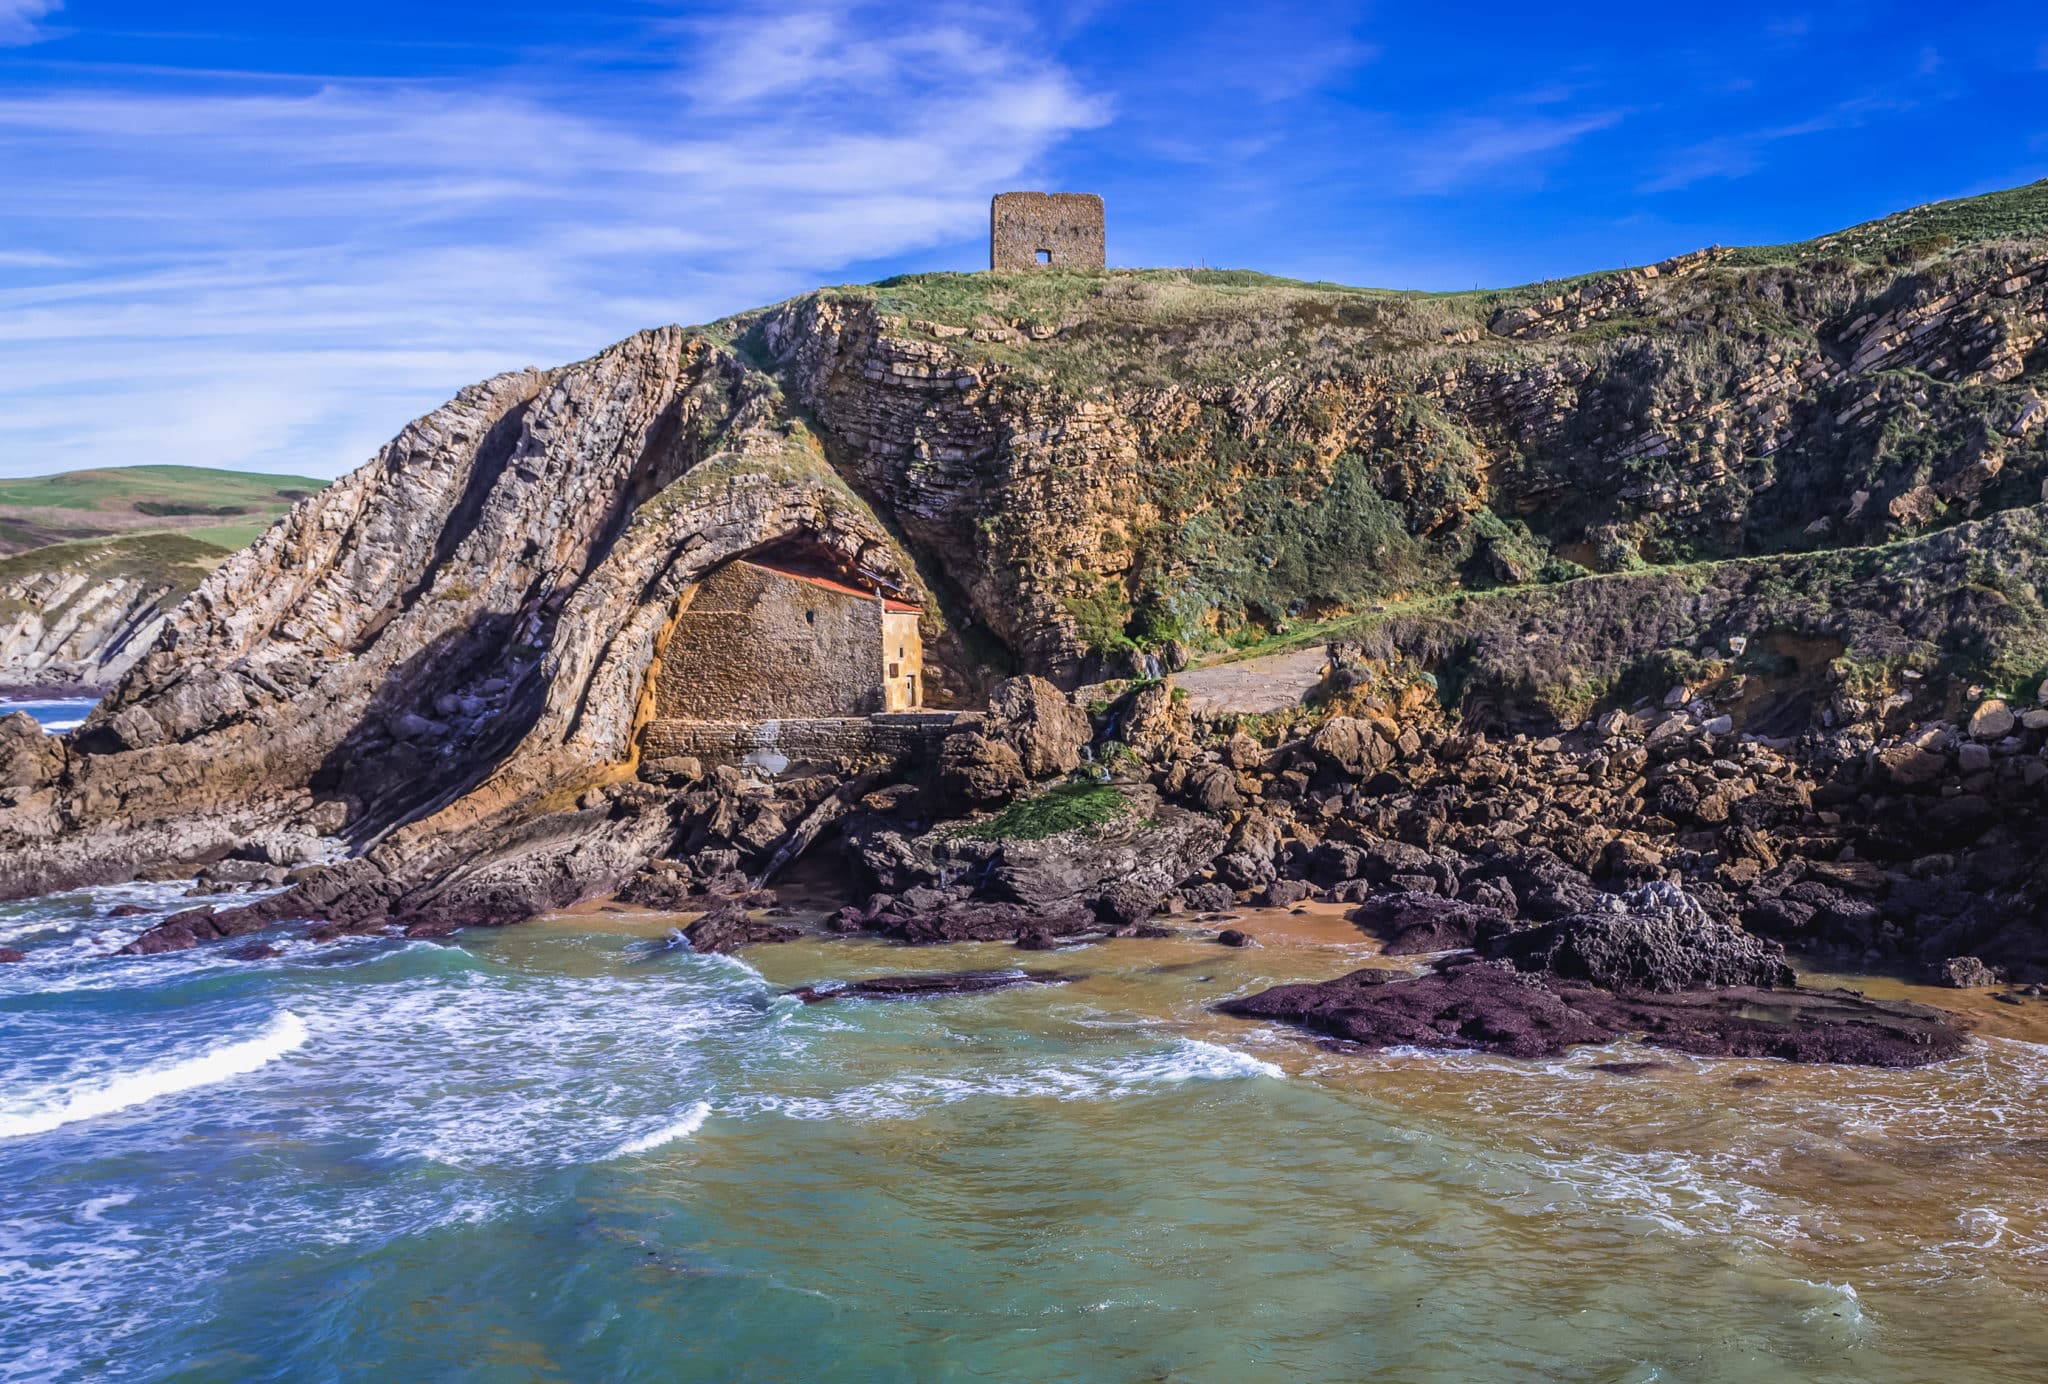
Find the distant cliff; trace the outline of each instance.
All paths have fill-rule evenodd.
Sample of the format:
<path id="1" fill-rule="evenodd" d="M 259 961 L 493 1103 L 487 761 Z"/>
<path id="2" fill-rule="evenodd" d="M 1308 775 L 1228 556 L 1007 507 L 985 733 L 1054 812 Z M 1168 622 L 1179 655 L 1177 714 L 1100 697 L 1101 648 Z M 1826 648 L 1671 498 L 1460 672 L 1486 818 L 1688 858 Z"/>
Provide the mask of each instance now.
<path id="1" fill-rule="evenodd" d="M 108 686 L 118 680 L 155 639 L 168 615 L 227 554 L 251 541 L 296 501 L 320 490 L 325 483 L 304 478 L 177 466 L 144 465 L 0 480 L 0 687 Z"/>
<path id="2" fill-rule="evenodd" d="M 1427 667 L 1502 715 L 1593 707 L 1685 651 L 1658 641 L 1733 635 L 1709 619 L 1610 621 L 1613 594 L 1801 617 L 1782 587 L 1845 571 L 1836 589 L 1879 604 L 1864 620 L 1824 622 L 1864 703 L 1905 719 L 1976 682 L 2018 690 L 2048 670 L 2048 628 L 2037 567 L 2000 558 L 2030 549 L 2048 463 L 2048 184 L 1908 213 L 1804 245 L 1700 253 L 1649 268 L 1494 293 L 1394 294 L 1212 270 L 935 275 L 822 291 L 705 327 L 648 330 L 573 366 L 508 374 L 465 390 L 205 579 L 85 726 L 0 815 L 0 869 L 13 890 L 162 866 L 291 822 L 339 819 L 362 851 L 346 887 L 386 899 L 515 912 L 606 888 L 674 841 L 659 795 L 630 781 L 647 680 L 680 599 L 723 561 L 786 544 L 882 576 L 923 603 L 931 700 L 969 706 L 1000 672 L 1035 671 L 1065 684 L 1126 669 L 1141 651 L 1234 644 L 1426 615 Z M 1456 643 L 1462 600 L 1494 613 L 1503 591 L 1530 607 L 1478 645 Z M 1656 568 L 1672 579 L 1579 593 L 1580 578 Z M 2004 512 L 2016 517 L 1983 549 L 1959 526 Z M 1512 658 L 1522 630 L 1551 656 Z"/>
<path id="3" fill-rule="evenodd" d="M 227 556 L 223 549 L 180 535 L 152 534 L 105 542 L 61 544 L 0 560 L 0 686 L 28 688 L 107 686 L 119 680 L 155 641 L 170 613 Z"/>

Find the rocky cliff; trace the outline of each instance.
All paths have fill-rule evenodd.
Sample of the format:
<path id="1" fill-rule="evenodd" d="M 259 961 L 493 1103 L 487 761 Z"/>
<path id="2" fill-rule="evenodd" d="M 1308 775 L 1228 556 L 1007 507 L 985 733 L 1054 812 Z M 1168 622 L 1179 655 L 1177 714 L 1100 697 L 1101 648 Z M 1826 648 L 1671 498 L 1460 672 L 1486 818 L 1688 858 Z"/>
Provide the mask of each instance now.
<path id="1" fill-rule="evenodd" d="M 1776 633 L 1839 641 L 1867 698 L 1957 702 L 1973 682 L 2018 688 L 2048 667 L 2035 549 L 2048 447 L 2048 184 L 1882 222 L 1805 246 L 1698 254 L 1647 269 L 1492 294 L 1404 295 L 1206 271 L 936 275 L 820 292 L 700 329 L 652 329 L 572 366 L 504 375 L 464 391 L 206 579 L 82 729 L 56 747 L 5 742 L 0 885 L 12 894 L 199 863 L 277 833 L 341 833 L 355 857 L 304 883 L 293 904 L 308 910 L 511 916 L 616 887 L 649 858 L 678 849 L 683 798 L 636 776 L 646 688 L 679 600 L 720 562 L 773 548 L 876 574 L 921 599 L 932 700 L 973 707 L 995 676 L 1027 670 L 1066 685 L 1126 669 L 1138 652 L 1251 642 L 1324 621 L 1430 671 L 1478 670 L 1449 689 L 1578 717 L 1705 641 Z"/>

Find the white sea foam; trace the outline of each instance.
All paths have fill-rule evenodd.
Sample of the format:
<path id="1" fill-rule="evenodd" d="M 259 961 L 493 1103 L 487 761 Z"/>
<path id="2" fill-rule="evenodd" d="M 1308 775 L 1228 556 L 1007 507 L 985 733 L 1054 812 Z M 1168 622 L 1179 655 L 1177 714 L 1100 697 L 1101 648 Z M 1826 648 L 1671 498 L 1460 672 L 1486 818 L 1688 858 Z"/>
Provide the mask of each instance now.
<path id="1" fill-rule="evenodd" d="M 45 1133 L 71 1123 L 96 1118 L 166 1096 L 251 1074 L 304 1044 L 307 1034 L 303 1021 L 294 1012 L 282 1011 L 255 1037 L 223 1044 L 198 1056 L 92 1082 L 68 1084 L 36 1090 L 0 1109 L 0 1139 Z"/>
<path id="2" fill-rule="evenodd" d="M 707 1102 L 699 1101 L 689 1106 L 680 1117 L 668 1124 L 649 1133 L 629 1140 L 618 1147 L 611 1156 L 615 1158 L 645 1153 L 662 1146 L 694 1135 L 710 1115 L 711 1107 Z"/>
<path id="3" fill-rule="evenodd" d="M 129 1204 L 135 1200 L 135 1194 L 131 1191 L 124 1191 L 89 1199 L 79 1210 L 79 1220 L 87 1222 L 100 1222 L 107 1211 Z"/>
<path id="4" fill-rule="evenodd" d="M 1284 1079 L 1284 1072 L 1278 1065 L 1219 1044 L 1193 1039 L 1183 1039 L 1170 1051 L 1157 1057 L 1132 1059 L 1132 1075 L 1168 1082 L 1223 1079 L 1238 1077 L 1265 1077 Z"/>
<path id="5" fill-rule="evenodd" d="M 907 1075 L 859 1086 L 823 1097 L 764 1094 L 741 1098 L 730 1107 L 736 1113 L 763 1112 L 801 1120 L 885 1120 L 917 1118 L 923 1111 L 974 1099 L 1116 1100 L 1184 1082 L 1285 1076 L 1279 1066 L 1221 1045 L 1192 1039 L 1179 1039 L 1169 1049 L 1099 1062 L 1041 1065 L 1022 1070 L 986 1070 L 970 1076 Z"/>

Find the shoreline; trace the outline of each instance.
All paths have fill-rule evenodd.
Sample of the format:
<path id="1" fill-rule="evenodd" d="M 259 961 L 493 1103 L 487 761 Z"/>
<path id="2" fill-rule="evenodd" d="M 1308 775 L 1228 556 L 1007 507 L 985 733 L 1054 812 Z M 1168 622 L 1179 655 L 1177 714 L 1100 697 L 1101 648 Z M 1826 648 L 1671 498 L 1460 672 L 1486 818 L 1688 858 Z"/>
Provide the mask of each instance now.
<path id="1" fill-rule="evenodd" d="M 1169 936 L 1104 937 L 1059 947 L 1041 958 L 1021 956 L 1006 942 L 969 941 L 916 944 L 830 931 L 831 900 L 814 897 L 777 915 L 796 926 L 795 937 L 757 942 L 739 949 L 750 965 L 774 967 L 774 958 L 784 954 L 842 953 L 847 963 L 829 979 L 862 979 L 957 973 L 1031 972 L 1034 966 L 1077 967 L 1087 974 L 1090 954 L 1107 947 L 1116 955 L 1155 955 L 1163 967 L 1198 966 L 1204 959 L 1256 958 L 1268 985 L 1326 984 L 1361 968 L 1383 971 L 1404 981 L 1428 975 L 1429 964 L 1460 952 L 1395 956 L 1350 917 L 1350 906 L 1310 900 L 1286 907 L 1247 905 L 1204 919 L 1181 918 Z M 2030 997 L 2018 1004 L 2000 1003 L 1993 991 L 1965 991 L 1919 983 L 1897 972 L 1845 972 L 1817 958 L 1794 955 L 1797 989 L 1776 992 L 1785 997 L 1848 997 L 1877 1006 L 1907 1006 L 1940 1012 L 1968 1037 L 1994 1037 L 2048 1046 L 2048 1000 Z M 669 910 L 600 898 L 511 926 L 515 928 L 570 928 L 650 939 L 680 935 L 715 910 Z M 1210 1006 L 1222 1033 L 1272 1026 L 1317 1049 L 1371 1052 L 1286 1021 L 1240 1017 Z M 1598 1042 L 1569 1044 L 1571 1052 L 1614 1040 L 1677 1058 L 1681 1051 L 1620 1032 Z M 1222 945 L 1215 938 L 1225 929 L 1246 932 L 1256 941 L 1254 952 Z M 1791 1065 L 1828 1068 L 1843 1062 L 1792 1060 Z M 1450 1053 L 1468 1049 L 1449 1043 L 1427 1051 Z"/>

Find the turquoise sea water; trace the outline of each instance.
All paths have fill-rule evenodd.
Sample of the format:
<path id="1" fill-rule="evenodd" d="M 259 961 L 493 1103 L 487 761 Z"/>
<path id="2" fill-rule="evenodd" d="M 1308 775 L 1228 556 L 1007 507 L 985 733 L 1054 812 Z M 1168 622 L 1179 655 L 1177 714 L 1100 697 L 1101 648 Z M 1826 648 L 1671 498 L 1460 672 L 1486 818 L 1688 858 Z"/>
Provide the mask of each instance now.
<path id="1" fill-rule="evenodd" d="M 1454 1054 L 1350 1055 L 1208 1013 L 1214 999 L 1283 977 L 1340 974 L 1371 950 L 1332 918 L 1256 918 L 1269 946 L 1238 953 L 1195 940 L 1115 943 L 1024 961 L 1081 972 L 1078 982 L 916 1002 L 795 1003 L 787 985 L 900 970 L 1016 966 L 1010 947 L 901 948 L 826 939 L 758 950 L 744 963 L 673 946 L 667 919 L 592 913 L 434 942 L 363 938 L 241 963 L 213 950 L 126 960 L 107 953 L 153 920 L 103 916 L 118 901 L 163 912 L 189 903 L 163 885 L 102 889 L 0 908 L 0 942 L 31 954 L 0 976 L 0 1379 L 1021 1380 L 1984 1380 L 2038 1377 L 2048 1356 L 2047 1048 L 1999 1036 L 1943 1068 L 1884 1074 L 1673 1058 L 1635 1078 L 1594 1071 L 1626 1046 L 1539 1065 Z"/>

